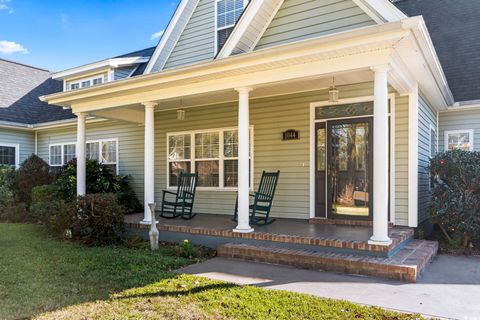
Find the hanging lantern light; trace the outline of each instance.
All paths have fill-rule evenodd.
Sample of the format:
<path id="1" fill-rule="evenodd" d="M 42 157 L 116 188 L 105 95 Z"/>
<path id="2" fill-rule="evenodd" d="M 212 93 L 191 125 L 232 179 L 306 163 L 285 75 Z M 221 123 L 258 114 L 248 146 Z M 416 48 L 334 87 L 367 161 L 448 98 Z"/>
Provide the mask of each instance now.
<path id="1" fill-rule="evenodd" d="M 183 99 L 181 99 L 180 102 L 180 107 L 181 108 L 177 109 L 177 120 L 183 120 L 181 121 L 185 120 L 185 116 L 186 112 L 184 108 L 183 107 Z"/>
<path id="2" fill-rule="evenodd" d="M 333 81 L 329 91 L 329 102 L 334 103 L 338 102 L 339 96 L 339 90 L 336 89 L 335 84 L 335 80 L 333 76 Z"/>
<path id="3" fill-rule="evenodd" d="M 178 109 L 177 110 L 177 120 L 185 120 L 185 113 L 186 113 L 184 109 L 182 108 Z"/>

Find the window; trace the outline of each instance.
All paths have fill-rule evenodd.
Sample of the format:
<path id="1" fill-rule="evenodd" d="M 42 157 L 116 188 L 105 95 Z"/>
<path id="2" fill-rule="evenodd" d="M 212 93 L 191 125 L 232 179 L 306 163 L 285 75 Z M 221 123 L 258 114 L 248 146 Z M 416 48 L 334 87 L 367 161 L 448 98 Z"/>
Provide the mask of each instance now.
<path id="1" fill-rule="evenodd" d="M 70 82 L 69 86 L 67 86 L 67 90 L 76 90 L 82 88 L 87 88 L 95 85 L 99 85 L 103 83 L 103 77 L 105 76 L 98 76 L 98 75 L 93 77 L 85 79 L 81 79 L 74 82 Z"/>
<path id="2" fill-rule="evenodd" d="M 217 52 L 222 48 L 231 32 L 233 31 L 235 24 L 241 15 L 248 0 L 217 0 L 216 5 L 216 14 L 217 20 L 216 24 L 217 32 L 216 30 L 217 44 Z"/>
<path id="3" fill-rule="evenodd" d="M 18 166 L 19 158 L 19 145 L 15 144 L 0 143 L 0 166 Z"/>
<path id="4" fill-rule="evenodd" d="M 198 183 L 198 187 L 213 188 L 236 188 L 238 184 L 238 130 L 234 128 L 224 129 L 201 131 L 195 131 L 180 133 L 174 133 L 168 134 L 168 186 L 173 187 L 177 186 L 180 172 L 198 172 L 199 176 Z M 252 176 L 250 173 L 250 184 L 252 184 Z M 252 158 L 249 165 L 252 169 Z M 252 148 L 249 153 L 252 154 Z M 250 134 L 252 137 L 252 129 Z"/>
<path id="5" fill-rule="evenodd" d="M 435 157 L 437 150 L 437 137 L 435 129 L 431 125 L 430 130 L 430 156 L 431 158 Z"/>
<path id="6" fill-rule="evenodd" d="M 473 151 L 473 130 L 454 130 L 450 131 L 445 131 L 445 150 L 449 150 L 458 149 L 468 151 Z"/>
<path id="7" fill-rule="evenodd" d="M 118 173 L 117 162 L 118 155 L 117 153 L 118 141 L 115 139 L 110 139 L 106 140 L 87 141 L 86 146 L 86 158 L 92 160 L 96 160 L 110 167 L 114 173 Z M 50 145 L 50 154 L 49 158 L 51 167 L 60 167 L 76 157 L 76 143 L 67 143 L 65 144 L 60 144 Z"/>
<path id="8" fill-rule="evenodd" d="M 106 165 L 111 168 L 112 172 L 118 173 L 118 139 L 108 139 L 107 140 L 87 141 L 86 146 L 86 158 L 92 160 L 96 160 Z"/>

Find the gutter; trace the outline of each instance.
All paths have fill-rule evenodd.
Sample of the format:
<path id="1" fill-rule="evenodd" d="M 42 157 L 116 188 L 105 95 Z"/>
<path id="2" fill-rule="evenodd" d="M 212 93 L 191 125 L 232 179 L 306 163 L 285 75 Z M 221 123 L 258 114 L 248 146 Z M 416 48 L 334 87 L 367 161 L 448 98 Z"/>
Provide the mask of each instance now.
<path id="1" fill-rule="evenodd" d="M 71 118 L 73 119 L 68 119 L 56 121 L 47 122 L 34 124 L 27 124 L 11 122 L 4 121 L 0 121 L 0 128 L 12 129 L 26 131 L 36 131 L 45 129 L 56 128 L 64 127 L 74 125 L 78 122 L 76 118 Z M 93 123 L 102 122 L 110 120 L 110 119 L 97 118 L 92 116 L 88 116 L 86 120 L 88 124 L 89 123 Z"/>

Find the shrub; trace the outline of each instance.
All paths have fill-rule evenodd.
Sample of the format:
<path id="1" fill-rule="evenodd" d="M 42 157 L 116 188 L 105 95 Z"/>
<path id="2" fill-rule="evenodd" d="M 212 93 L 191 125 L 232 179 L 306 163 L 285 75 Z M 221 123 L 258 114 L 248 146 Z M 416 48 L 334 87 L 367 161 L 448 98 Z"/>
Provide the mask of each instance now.
<path id="1" fill-rule="evenodd" d="M 114 244 L 120 242 L 124 231 L 124 218 L 125 208 L 119 204 L 116 196 L 111 193 L 103 193 L 101 194 L 89 194 L 78 198 L 78 212 L 73 218 L 72 227 L 73 237 L 87 244 L 93 245 Z"/>
<path id="2" fill-rule="evenodd" d="M 478 241 L 480 236 L 480 153 L 457 150 L 437 154 L 431 161 L 430 170 L 433 184 L 432 199 L 430 206 L 430 213 L 432 218 L 440 227 L 443 233 L 451 245 L 459 244 L 466 246 L 470 244 L 472 240 Z"/>
<path id="3" fill-rule="evenodd" d="M 28 208 L 31 202 L 31 192 L 34 187 L 49 184 L 52 182 L 53 178 L 49 171 L 49 165 L 39 157 L 33 154 L 23 162 L 18 170 L 13 174 L 12 185 L 12 190 L 17 201 L 25 203 Z"/>
<path id="4" fill-rule="evenodd" d="M 10 222 L 23 222 L 27 221 L 27 214 L 25 205 L 23 203 L 15 201 L 13 192 L 11 188 L 12 186 L 14 171 L 13 167 L 7 166 L 0 166 L 0 220 Z"/>
<path id="5" fill-rule="evenodd" d="M 42 224 L 49 235 L 62 238 L 66 236 L 68 230 L 71 229 L 73 218 L 76 212 L 76 204 L 72 201 L 66 201 L 62 196 L 60 189 L 54 185 L 46 185 L 33 188 L 32 193 L 32 202 L 30 208 L 30 216 Z"/>
<path id="6" fill-rule="evenodd" d="M 187 258 L 188 259 L 192 258 L 194 253 L 194 249 L 193 245 L 188 241 L 190 240 L 185 239 L 179 246 L 180 254 L 183 258 Z"/>
<path id="7" fill-rule="evenodd" d="M 127 213 L 130 213 L 142 211 L 143 209 L 135 193 L 129 184 L 130 176 L 118 176 L 112 173 L 110 167 L 102 164 L 95 160 L 87 160 L 86 165 L 86 188 L 87 194 L 104 193 L 114 193 L 121 205 L 125 206 Z M 70 200 L 74 200 L 76 196 L 76 158 L 65 165 L 62 172 L 59 176 L 55 183 L 64 194 L 66 199 Z"/>

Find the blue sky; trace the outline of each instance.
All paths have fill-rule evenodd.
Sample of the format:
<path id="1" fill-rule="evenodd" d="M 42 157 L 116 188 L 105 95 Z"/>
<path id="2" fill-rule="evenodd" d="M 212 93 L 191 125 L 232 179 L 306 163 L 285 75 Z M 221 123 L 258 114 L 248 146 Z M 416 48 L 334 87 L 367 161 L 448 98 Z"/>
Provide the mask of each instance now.
<path id="1" fill-rule="evenodd" d="M 162 32 L 165 28 L 177 5 L 178 0 L 62 0 L 0 0 L 0 57 L 48 69 L 54 71 L 58 71 L 156 45 Z"/>

